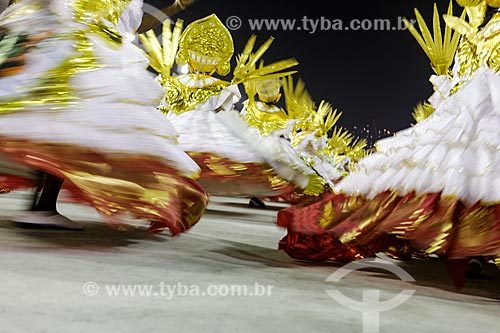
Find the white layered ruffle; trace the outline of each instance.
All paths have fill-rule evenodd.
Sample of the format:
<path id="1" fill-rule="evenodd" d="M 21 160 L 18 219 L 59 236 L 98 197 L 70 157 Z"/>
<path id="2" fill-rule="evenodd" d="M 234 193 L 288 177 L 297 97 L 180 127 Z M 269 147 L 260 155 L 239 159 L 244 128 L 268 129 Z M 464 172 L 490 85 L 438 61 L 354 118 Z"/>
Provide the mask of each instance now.
<path id="1" fill-rule="evenodd" d="M 219 94 L 209 97 L 205 102 L 198 105 L 196 109 L 179 114 L 171 112 L 167 114 L 167 118 L 173 125 L 179 135 L 178 141 L 183 150 L 190 152 L 199 152 L 212 153 L 236 161 L 246 163 L 265 163 L 271 165 L 277 174 L 284 179 L 302 188 L 306 187 L 309 181 L 309 176 L 316 173 L 297 156 L 287 140 L 275 136 L 264 137 L 254 128 L 247 124 L 238 111 L 230 108 L 237 102 L 241 96 L 236 86 L 229 86 Z M 190 81 L 190 76 L 180 76 L 182 83 L 191 86 L 200 86 L 201 82 Z M 222 110 L 217 113 L 213 110 Z"/>
<path id="2" fill-rule="evenodd" d="M 303 159 L 312 161 L 314 170 L 326 181 L 329 186 L 334 187 L 334 181 L 339 179 L 343 176 L 337 168 L 337 165 L 327 160 L 322 156 L 320 155 L 319 151 L 325 149 L 327 137 L 317 138 L 314 133 L 308 133 L 298 145 L 294 147 L 294 148 Z"/>
<path id="3" fill-rule="evenodd" d="M 351 194 L 361 194 L 370 198 L 385 190 L 391 189 L 403 194 L 414 191 L 418 194 L 442 191 L 443 195 L 455 196 L 469 204 L 480 200 L 484 202 L 500 202 L 500 137 L 498 133 L 500 126 L 500 76 L 488 68 L 481 68 L 473 76 L 459 91 L 443 100 L 431 116 L 412 127 L 397 133 L 392 137 L 379 141 L 377 145 L 378 152 L 365 158 L 358 164 L 357 169 L 336 186 L 335 190 Z"/>
<path id="4" fill-rule="evenodd" d="M 89 39 L 93 42 L 99 69 L 80 73 L 71 78 L 70 83 L 79 99 L 76 104 L 64 109 L 58 108 L 54 109 L 49 105 L 1 115 L 0 128 L 0 135 L 39 142 L 58 143 L 94 148 L 104 153 L 113 153 L 156 156 L 186 176 L 193 176 L 199 173 L 199 168 L 193 160 L 176 145 L 177 133 L 163 115 L 156 108 L 164 94 L 164 90 L 156 81 L 153 75 L 146 70 L 147 61 L 141 51 L 126 38 L 118 49 L 95 35 L 89 35 Z M 41 74 L 60 65 L 63 60 L 76 55 L 71 40 L 52 37 L 40 43 L 38 47 L 29 52 L 25 69 L 22 73 L 0 79 L 0 97 L 14 97 L 28 91 L 31 85 L 36 84 Z M 64 15 L 69 7 L 67 1 L 53 1 L 50 5 Z M 134 1 L 132 10 L 126 13 L 136 15 L 136 21 L 142 19 L 142 12 L 137 11 L 136 4 L 141 2 Z M 23 21 L 19 18 L 15 25 L 22 25 Z M 26 33 L 30 32 L 25 25 Z"/>
<path id="5" fill-rule="evenodd" d="M 233 136 L 243 141 L 245 145 L 249 146 L 261 156 L 267 164 L 271 165 L 276 173 L 282 178 L 293 183 L 301 188 L 305 188 L 308 185 L 309 177 L 317 173 L 304 163 L 293 148 L 288 140 L 275 136 L 262 136 L 258 130 L 250 125 L 243 119 L 238 111 L 233 110 L 218 113 L 217 115 L 228 129 Z"/>

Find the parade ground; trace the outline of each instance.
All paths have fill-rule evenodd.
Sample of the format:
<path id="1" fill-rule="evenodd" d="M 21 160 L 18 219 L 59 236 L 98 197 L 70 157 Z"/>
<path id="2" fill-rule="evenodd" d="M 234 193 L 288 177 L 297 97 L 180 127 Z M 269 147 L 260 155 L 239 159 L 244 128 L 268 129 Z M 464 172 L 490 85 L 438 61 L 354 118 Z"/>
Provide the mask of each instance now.
<path id="1" fill-rule="evenodd" d="M 62 202 L 59 206 L 60 212 L 85 226 L 84 231 L 45 230 L 21 228 L 10 220 L 29 204 L 30 194 L 18 192 L 0 195 L 1 218 L 0 227 L 0 332 L 335 332 L 472 332 L 491 333 L 500 331 L 500 270 L 492 264 L 487 266 L 485 279 L 468 280 L 464 290 L 455 290 L 449 278 L 445 263 L 435 258 L 398 262 L 382 255 L 375 261 L 363 261 L 357 264 L 329 263 L 319 264 L 299 261 L 278 250 L 278 242 L 286 233 L 275 224 L 276 212 L 287 204 L 269 202 L 267 209 L 249 208 L 247 198 L 211 197 L 209 206 L 202 220 L 188 232 L 177 237 L 171 237 L 168 232 L 152 235 L 145 234 L 143 222 L 130 220 L 131 226 L 122 230 L 109 227 L 93 209 L 76 203 Z"/>

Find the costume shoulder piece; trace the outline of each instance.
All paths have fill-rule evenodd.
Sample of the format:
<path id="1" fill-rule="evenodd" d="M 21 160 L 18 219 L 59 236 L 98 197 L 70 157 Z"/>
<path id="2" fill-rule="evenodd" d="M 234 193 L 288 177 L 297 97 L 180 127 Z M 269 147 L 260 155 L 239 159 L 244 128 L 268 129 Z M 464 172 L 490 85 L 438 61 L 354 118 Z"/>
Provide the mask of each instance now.
<path id="1" fill-rule="evenodd" d="M 165 90 L 165 97 L 160 109 L 165 114 L 171 111 L 175 113 L 180 114 L 195 109 L 197 105 L 202 104 L 207 101 L 210 97 L 218 95 L 228 86 L 228 82 L 216 79 L 205 75 L 190 74 L 185 76 L 178 76 L 160 77 L 159 82 Z M 201 86 L 196 86 L 197 82 Z"/>

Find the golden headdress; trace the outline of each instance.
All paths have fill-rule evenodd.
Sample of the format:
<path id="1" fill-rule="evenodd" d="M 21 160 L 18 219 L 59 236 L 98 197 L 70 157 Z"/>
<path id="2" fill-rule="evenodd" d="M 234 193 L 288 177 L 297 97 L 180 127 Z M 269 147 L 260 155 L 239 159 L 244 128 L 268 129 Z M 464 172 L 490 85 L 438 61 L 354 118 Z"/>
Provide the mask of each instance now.
<path id="1" fill-rule="evenodd" d="M 488 7 L 499 8 L 500 6 L 500 0 L 457 0 L 458 4 L 466 9 L 468 18 L 468 22 L 464 23 L 452 17 L 448 17 L 447 23 L 451 26 L 456 30 L 463 34 L 469 39 L 473 39 L 471 36 L 477 32 L 477 28 L 482 25 L 486 15 Z"/>
<path id="2" fill-rule="evenodd" d="M 183 27 L 183 20 L 178 19 L 172 29 L 169 19 L 163 22 L 161 44 L 153 29 L 139 35 L 139 38 L 145 48 L 144 52 L 149 61 L 150 66 L 159 74 L 165 78 L 170 76 L 175 62 L 175 58 L 178 51 L 179 42 Z"/>
<path id="3" fill-rule="evenodd" d="M 500 7 L 500 0 L 488 0 L 486 1 L 488 5 L 488 6 L 498 8 Z"/>
<path id="4" fill-rule="evenodd" d="M 460 6 L 465 7 L 474 7 L 480 5 L 481 3 L 485 3 L 489 6 L 492 7 L 496 7 L 496 8 L 500 7 L 500 0 L 457 0 L 457 2 Z"/>
<path id="5" fill-rule="evenodd" d="M 293 146 L 297 146 L 310 134 L 314 134 L 316 138 L 321 140 L 322 137 L 327 137 L 326 145 L 323 150 L 317 153 L 328 155 L 334 160 L 341 160 L 347 157 L 353 162 L 357 162 L 368 154 L 366 149 L 367 144 L 366 140 L 357 138 L 346 129 L 336 125 L 342 114 L 338 109 L 333 109 L 332 105 L 324 100 L 320 102 L 319 107 L 315 104 L 301 79 L 295 84 L 292 77 L 287 77 L 284 81 L 283 87 L 286 105 L 289 117 L 296 120 L 296 125 L 292 134 L 291 140 Z"/>
<path id="6" fill-rule="evenodd" d="M 212 73 L 216 72 L 220 75 L 227 75 L 230 71 L 230 61 L 234 52 L 234 47 L 232 37 L 228 30 L 214 13 L 204 18 L 195 21 L 188 25 L 180 37 L 179 46 L 179 50 L 176 57 L 176 61 L 178 65 L 183 65 L 188 64 L 193 71 L 213 74 Z"/>
<path id="7" fill-rule="evenodd" d="M 433 21 L 432 31 L 427 25 L 419 11 L 415 8 L 415 12 L 420 32 L 406 19 L 404 21 L 409 31 L 414 37 L 428 57 L 431 63 L 431 67 L 437 75 L 446 75 L 452 65 L 457 48 L 460 41 L 461 34 L 457 32 L 452 32 L 452 28 L 447 24 L 445 28 L 444 34 L 442 33 L 440 16 L 436 4 L 434 4 Z M 453 8 L 452 1 L 450 1 L 447 13 L 444 17 L 445 21 L 453 15 Z M 460 19 L 465 19 L 465 10 L 461 15 Z"/>
<path id="8" fill-rule="evenodd" d="M 483 2 L 485 0 L 456 0 L 456 1 L 460 6 L 465 7 L 471 7 L 476 6 Z"/>

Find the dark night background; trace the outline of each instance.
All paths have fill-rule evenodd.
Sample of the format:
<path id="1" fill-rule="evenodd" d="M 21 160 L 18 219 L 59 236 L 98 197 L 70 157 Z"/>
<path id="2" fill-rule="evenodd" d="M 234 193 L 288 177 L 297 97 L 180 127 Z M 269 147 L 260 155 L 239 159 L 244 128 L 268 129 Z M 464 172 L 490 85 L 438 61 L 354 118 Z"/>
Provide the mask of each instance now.
<path id="1" fill-rule="evenodd" d="M 433 1 L 427 0 L 394 0 L 330 1 L 329 6 L 335 7 L 330 11 L 324 3 L 305 1 L 299 6 L 295 3 L 283 0 L 260 0 L 246 1 L 224 0 L 198 0 L 193 6 L 178 14 L 174 18 L 182 18 L 186 25 L 195 20 L 214 13 L 225 23 L 228 17 L 235 15 L 239 17 L 243 23 L 240 29 L 232 31 L 236 54 L 240 52 L 252 32 L 258 34 L 258 46 L 270 36 L 277 38 L 264 57 L 266 62 L 293 57 L 299 61 L 298 72 L 294 77 L 303 79 L 309 92 L 317 103 L 324 99 L 344 113 L 338 124 L 353 130 L 356 126 L 358 130 L 366 125 L 376 126 L 378 130 L 387 129 L 393 132 L 407 127 L 414 122 L 411 114 L 415 105 L 429 96 L 432 92 L 432 87 L 428 80 L 432 72 L 427 58 L 409 32 L 405 30 L 387 31 L 333 31 L 317 31 L 313 34 L 306 31 L 263 30 L 259 31 L 252 31 L 248 23 L 248 19 L 270 18 L 275 19 L 295 19 L 299 22 L 305 16 L 311 19 L 340 19 L 347 24 L 354 19 L 389 19 L 395 26 L 399 17 L 416 18 L 413 11 L 416 6 L 430 25 L 432 17 Z M 436 0 L 440 13 L 446 12 L 449 0 Z M 162 1 L 146 1 L 159 8 L 164 7 L 171 2 Z M 455 14 L 462 10 L 454 2 Z"/>

